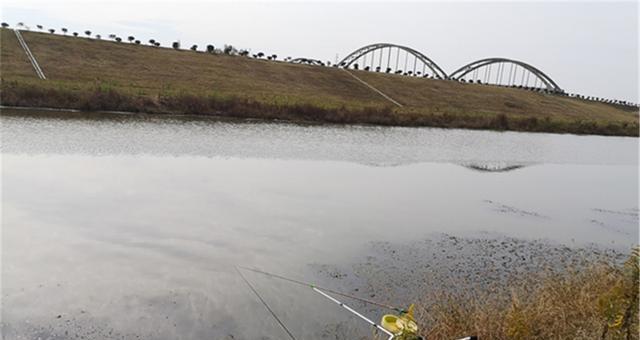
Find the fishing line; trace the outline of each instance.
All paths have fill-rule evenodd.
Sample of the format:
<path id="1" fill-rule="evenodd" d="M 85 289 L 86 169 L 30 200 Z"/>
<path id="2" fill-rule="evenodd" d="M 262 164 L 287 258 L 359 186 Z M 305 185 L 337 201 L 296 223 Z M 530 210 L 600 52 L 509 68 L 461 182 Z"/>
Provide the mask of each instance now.
<path id="1" fill-rule="evenodd" d="M 407 313 L 406 310 L 358 297 L 328 289 L 319 287 L 309 283 L 256 269 L 240 266 L 236 266 L 236 269 L 243 279 L 282 327 L 293 340 L 295 340 L 295 338 L 280 319 L 276 315 L 252 286 L 243 275 L 240 269 L 243 269 L 275 278 L 292 283 L 308 287 L 357 316 L 368 323 L 376 329 L 381 331 L 389 336 L 388 340 L 394 339 L 398 335 L 402 336 L 401 333 L 394 334 L 381 325 L 376 323 L 342 302 L 329 295 L 327 292 L 334 294 L 339 295 L 363 302 L 394 310 L 402 314 Z M 458 340 L 478 340 L 477 336 L 470 336 Z M 417 335 L 416 339 L 424 339 Z M 408 313 L 412 314 L 410 311 Z"/>
<path id="2" fill-rule="evenodd" d="M 275 274 L 256 269 L 246 267 L 238 266 L 240 268 L 258 273 L 276 278 L 293 283 L 300 285 L 307 286 L 313 288 L 317 288 L 330 293 L 346 297 L 366 303 L 389 309 L 393 310 L 399 313 L 406 313 L 406 310 L 386 304 L 381 303 L 363 298 L 347 294 L 330 289 L 321 287 L 305 282 Z"/>
<path id="3" fill-rule="evenodd" d="M 285 331 L 289 336 L 292 340 L 296 340 L 296 339 L 290 331 L 285 325 L 278 317 L 275 313 L 269 306 L 256 290 L 244 276 L 237 266 L 236 265 L 236 269 L 239 274 L 244 281 L 258 298 L 275 319 Z"/>

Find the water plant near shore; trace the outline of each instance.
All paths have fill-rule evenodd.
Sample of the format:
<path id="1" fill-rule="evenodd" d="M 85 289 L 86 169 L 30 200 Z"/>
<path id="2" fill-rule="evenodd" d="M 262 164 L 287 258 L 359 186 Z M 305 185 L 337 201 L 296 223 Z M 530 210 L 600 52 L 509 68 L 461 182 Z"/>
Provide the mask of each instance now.
<path id="1" fill-rule="evenodd" d="M 426 325 L 424 336 L 429 339 L 452 339 L 471 334 L 487 339 L 575 339 L 579 338 L 598 339 L 625 339 L 630 340 L 639 338 L 638 309 L 638 300 L 640 257 L 640 248 L 635 248 L 625 264 L 619 266 L 601 263 L 594 264 L 586 270 L 536 274 L 528 274 L 502 289 L 502 293 L 494 291 L 478 294 L 470 302 L 467 297 L 463 298 L 452 293 L 439 293 L 425 298 L 424 303 L 417 306 L 416 312 L 417 318 L 421 324 Z"/>

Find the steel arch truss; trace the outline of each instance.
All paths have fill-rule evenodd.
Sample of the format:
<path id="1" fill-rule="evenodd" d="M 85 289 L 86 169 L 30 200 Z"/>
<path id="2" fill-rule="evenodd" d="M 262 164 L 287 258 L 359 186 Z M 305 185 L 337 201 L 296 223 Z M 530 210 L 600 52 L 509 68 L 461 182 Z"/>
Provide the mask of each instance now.
<path id="1" fill-rule="evenodd" d="M 408 53 L 411 54 L 427 66 L 434 74 L 442 79 L 447 79 L 447 75 L 436 63 L 420 52 L 408 47 L 389 43 L 377 43 L 362 47 L 351 53 L 338 63 L 339 67 L 347 68 L 358 59 L 370 53 L 386 48 L 397 48 L 403 50 Z"/>
<path id="2" fill-rule="evenodd" d="M 485 59 L 477 60 L 462 67 L 449 75 L 449 79 L 459 80 L 468 74 L 481 68 L 495 64 L 512 64 L 520 67 L 530 72 L 536 76 L 546 88 L 548 90 L 554 92 L 564 92 L 550 77 L 538 69 L 526 63 L 512 59 L 502 58 L 487 58 Z M 501 80 L 502 76 L 500 76 Z"/>
<path id="3" fill-rule="evenodd" d="M 305 64 L 312 65 L 323 66 L 326 64 L 325 63 L 319 60 L 307 58 L 297 58 L 290 60 L 291 63 L 298 64 Z"/>

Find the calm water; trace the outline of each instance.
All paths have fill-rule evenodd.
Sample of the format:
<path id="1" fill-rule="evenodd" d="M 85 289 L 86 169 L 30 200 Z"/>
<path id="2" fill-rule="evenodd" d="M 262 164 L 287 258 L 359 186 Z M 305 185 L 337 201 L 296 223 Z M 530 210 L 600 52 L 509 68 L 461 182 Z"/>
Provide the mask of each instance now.
<path id="1" fill-rule="evenodd" d="M 282 124 L 220 122 L 207 120 L 115 116 L 100 118 L 2 115 L 2 319 L 5 338 L 87 338 L 220 339 L 282 339 L 286 336 L 237 275 L 235 265 L 255 267 L 340 288 L 340 284 L 318 274 L 318 267 L 350 264 L 367 255 L 375 242 L 388 241 L 401 244 L 443 233 L 451 235 L 500 235 L 530 240 L 543 239 L 577 248 L 588 244 L 623 251 L 638 243 L 638 139 L 627 138 L 408 128 L 305 126 Z M 301 338 L 331 338 L 340 332 L 368 336 L 370 331 L 350 315 L 307 290 L 247 272 L 247 276 L 288 326 Z"/>

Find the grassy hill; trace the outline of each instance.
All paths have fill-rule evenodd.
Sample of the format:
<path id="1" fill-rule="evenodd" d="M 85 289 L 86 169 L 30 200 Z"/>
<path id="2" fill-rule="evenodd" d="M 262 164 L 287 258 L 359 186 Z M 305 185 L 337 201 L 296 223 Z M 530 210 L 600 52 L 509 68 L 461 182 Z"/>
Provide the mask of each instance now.
<path id="1" fill-rule="evenodd" d="M 638 136 L 638 112 L 619 106 L 510 88 L 360 71 L 349 71 L 401 103 L 404 107 L 397 107 L 341 69 L 288 63 L 131 44 L 23 31 L 23 36 L 39 63 L 48 79 L 39 81 L 12 30 L 2 29 L 0 49 L 1 96 L 0 101 L 3 105 L 72 108 L 91 110 L 116 110 L 155 113 L 213 114 L 230 116 L 319 122 L 451 127 L 624 135 Z"/>

